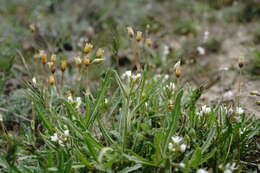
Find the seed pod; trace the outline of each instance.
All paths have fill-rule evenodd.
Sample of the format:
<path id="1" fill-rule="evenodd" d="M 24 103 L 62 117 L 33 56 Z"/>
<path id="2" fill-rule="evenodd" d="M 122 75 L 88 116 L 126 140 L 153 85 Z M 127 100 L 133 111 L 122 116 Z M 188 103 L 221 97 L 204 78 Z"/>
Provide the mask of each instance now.
<path id="1" fill-rule="evenodd" d="M 104 54 L 104 50 L 100 48 L 99 48 L 96 53 L 96 57 L 102 57 Z"/>
<path id="2" fill-rule="evenodd" d="M 87 54 L 93 49 L 93 45 L 89 43 L 86 43 L 83 51 L 85 51 L 83 52 Z"/>
<path id="3" fill-rule="evenodd" d="M 128 36 L 131 38 L 135 37 L 134 36 L 134 31 L 132 27 L 127 27 Z"/>
<path id="4" fill-rule="evenodd" d="M 47 53 L 46 55 L 45 51 L 41 50 L 39 54 L 40 54 L 41 62 L 44 66 L 47 62 Z"/>
<path id="5" fill-rule="evenodd" d="M 174 67 L 175 75 L 178 79 L 181 75 L 181 70 L 180 61 L 178 61 L 175 65 Z"/>
<path id="6" fill-rule="evenodd" d="M 141 31 L 137 31 L 137 34 L 135 38 L 137 42 L 141 41 L 142 37 L 142 32 Z"/>
<path id="7" fill-rule="evenodd" d="M 51 62 L 55 63 L 56 61 L 56 55 L 54 54 L 53 53 L 50 59 L 50 63 Z"/>
<path id="8" fill-rule="evenodd" d="M 60 67 L 62 72 L 66 72 L 65 71 L 67 67 L 67 63 L 64 59 L 62 62 L 61 60 L 61 67 Z"/>
<path id="9" fill-rule="evenodd" d="M 83 59 L 82 63 L 86 66 L 87 66 L 91 63 L 90 62 L 89 56 L 85 55 L 83 58 Z"/>
<path id="10" fill-rule="evenodd" d="M 49 76 L 48 82 L 50 85 L 54 85 L 55 83 L 55 79 L 54 75 L 50 75 L 52 76 Z"/>

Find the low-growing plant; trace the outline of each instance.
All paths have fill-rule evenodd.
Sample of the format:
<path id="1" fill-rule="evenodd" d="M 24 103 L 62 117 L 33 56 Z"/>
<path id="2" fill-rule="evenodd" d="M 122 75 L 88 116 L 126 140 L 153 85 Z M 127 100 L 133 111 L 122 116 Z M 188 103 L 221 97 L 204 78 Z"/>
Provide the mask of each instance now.
<path id="1" fill-rule="evenodd" d="M 93 172 L 182 172 L 186 173 L 193 172 L 233 172 L 256 171 L 259 151 L 259 120 L 245 112 L 238 102 L 238 106 L 221 104 L 215 105 L 199 105 L 198 101 L 204 89 L 204 85 L 194 89 L 182 80 L 184 70 L 180 60 L 175 65 L 166 63 L 165 67 L 172 66 L 171 69 L 166 69 L 169 73 L 158 73 L 152 70 L 153 62 L 161 58 L 160 53 L 153 46 L 153 41 L 146 32 L 136 31 L 128 26 L 128 41 L 126 45 L 130 50 L 129 57 L 130 65 L 125 72 L 116 71 L 102 64 L 105 60 L 106 54 L 103 48 L 97 48 L 94 43 L 84 41 L 83 48 L 73 58 L 47 50 L 42 50 L 34 56 L 36 64 L 25 64 L 32 74 L 32 80 L 26 84 L 28 93 L 25 103 L 29 110 L 30 120 L 22 129 L 19 135 L 9 132 L 3 121 L 2 114 L 0 114 L 0 129 L 1 135 L 0 142 L 4 147 L 0 148 L 0 172 L 36 173 L 41 172 L 62 172 L 66 173 Z M 196 35 L 193 22 L 184 23 L 177 26 L 176 32 L 184 35 L 192 33 Z M 117 57 L 121 46 L 118 38 L 112 46 L 113 56 Z M 209 42 L 208 48 L 219 46 L 217 41 Z M 205 54 L 205 48 L 198 46 L 201 55 Z M 166 46 L 165 60 L 170 53 Z M 93 75 L 98 76 L 98 80 L 93 79 Z"/>

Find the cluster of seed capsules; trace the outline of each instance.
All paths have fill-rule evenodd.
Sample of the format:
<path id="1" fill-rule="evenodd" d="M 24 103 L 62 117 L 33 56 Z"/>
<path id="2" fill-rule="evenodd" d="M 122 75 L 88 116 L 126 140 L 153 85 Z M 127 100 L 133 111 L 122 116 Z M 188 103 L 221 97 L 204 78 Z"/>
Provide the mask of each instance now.
<path id="1" fill-rule="evenodd" d="M 74 57 L 74 64 L 75 62 L 76 66 L 81 67 L 81 65 L 85 65 L 83 66 L 87 67 L 91 64 L 98 64 L 103 62 L 104 60 L 103 55 L 104 57 L 104 49 L 98 48 L 95 54 L 95 58 L 94 60 L 90 60 L 90 53 L 93 49 L 93 45 L 90 43 L 86 43 L 83 49 L 83 55 Z M 48 57 L 47 54 L 44 50 L 40 50 L 38 56 L 40 59 L 41 63 L 44 67 L 44 69 L 47 65 L 51 72 L 51 74 L 48 78 L 48 84 L 53 85 L 56 83 L 55 73 L 57 69 L 57 55 L 53 54 L 50 57 L 48 61 Z M 63 80 L 64 74 L 67 69 L 67 60 L 61 60 L 60 62 L 59 69 L 61 70 L 62 74 L 62 82 Z"/>

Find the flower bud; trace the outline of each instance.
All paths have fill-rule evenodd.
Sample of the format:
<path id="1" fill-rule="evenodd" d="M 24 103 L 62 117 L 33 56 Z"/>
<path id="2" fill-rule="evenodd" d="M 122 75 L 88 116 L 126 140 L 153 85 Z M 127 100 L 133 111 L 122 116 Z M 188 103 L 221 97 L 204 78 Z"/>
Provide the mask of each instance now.
<path id="1" fill-rule="evenodd" d="M 55 79 L 54 75 L 50 75 L 52 76 L 49 76 L 48 82 L 50 85 L 54 85 L 55 83 Z"/>
<path id="2" fill-rule="evenodd" d="M 128 35 L 131 39 L 132 38 L 134 37 L 134 31 L 132 27 L 127 27 Z"/>
<path id="3" fill-rule="evenodd" d="M 88 54 L 93 48 L 93 45 L 89 43 L 86 43 L 84 49 L 84 53 Z"/>
<path id="4" fill-rule="evenodd" d="M 83 57 L 83 59 L 82 63 L 86 66 L 88 66 L 90 63 L 89 55 L 88 57 L 87 55 Z"/>
<path id="5" fill-rule="evenodd" d="M 62 61 L 61 62 L 61 67 L 60 67 L 62 72 L 64 72 L 66 70 L 67 66 L 67 62 L 64 60 Z"/>
<path id="6" fill-rule="evenodd" d="M 100 48 L 99 48 L 96 53 L 96 57 L 102 57 L 104 54 L 104 50 Z"/>
<path id="7" fill-rule="evenodd" d="M 178 61 L 175 65 L 174 67 L 175 75 L 178 79 L 181 75 L 181 70 L 180 61 Z"/>
<path id="8" fill-rule="evenodd" d="M 55 63 L 56 61 L 56 55 L 54 54 L 53 53 L 50 59 L 50 63 L 51 62 Z"/>
<path id="9" fill-rule="evenodd" d="M 47 62 L 47 53 L 46 55 L 45 51 L 41 50 L 39 54 L 40 54 L 41 62 L 44 66 Z"/>
<path id="10" fill-rule="evenodd" d="M 135 38 L 137 42 L 138 40 L 138 42 L 141 41 L 142 37 L 142 32 L 141 31 L 137 31 L 137 34 Z"/>

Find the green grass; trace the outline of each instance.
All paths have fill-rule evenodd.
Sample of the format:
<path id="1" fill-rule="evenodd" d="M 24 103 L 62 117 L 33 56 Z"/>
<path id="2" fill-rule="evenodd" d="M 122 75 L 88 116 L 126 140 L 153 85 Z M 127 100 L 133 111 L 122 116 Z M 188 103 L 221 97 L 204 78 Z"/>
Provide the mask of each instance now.
<path id="1" fill-rule="evenodd" d="M 63 96 L 58 96 L 56 87 L 52 86 L 47 90 L 41 90 L 41 85 L 31 86 L 29 90 L 31 100 L 33 104 L 34 116 L 26 131 L 19 135 L 18 140 L 14 135 L 6 134 L 1 137 L 1 142 L 7 146 L 7 150 L 2 150 L 1 160 L 0 164 L 2 172 L 135 172 L 175 172 L 194 172 L 200 168 L 211 169 L 215 172 L 219 172 L 229 163 L 235 163 L 238 172 L 252 168 L 256 165 L 254 155 L 248 153 L 257 153 L 256 139 L 259 134 L 259 120 L 244 113 L 239 114 L 235 111 L 231 112 L 225 105 L 218 105 L 211 107 L 210 111 L 201 114 L 197 113 L 202 109 L 195 105 L 202 91 L 201 89 L 190 89 L 180 84 L 173 90 L 164 88 L 171 80 L 153 79 L 144 70 L 140 78 L 127 80 L 122 79 L 115 71 L 108 70 L 101 82 L 100 87 L 90 92 L 79 93 L 83 101 L 78 108 L 75 96 L 72 101 Z M 183 138 L 181 143 L 173 143 L 171 136 L 179 136 Z M 187 145 L 185 151 L 180 151 L 181 144 Z M 174 144 L 175 151 L 169 149 L 169 143 Z M 50 140 L 57 133 L 57 141 Z M 181 168 L 178 163 L 184 163 L 185 167 Z M 174 106 L 169 108 L 169 102 Z M 63 134 L 68 129 L 69 134 Z"/>

